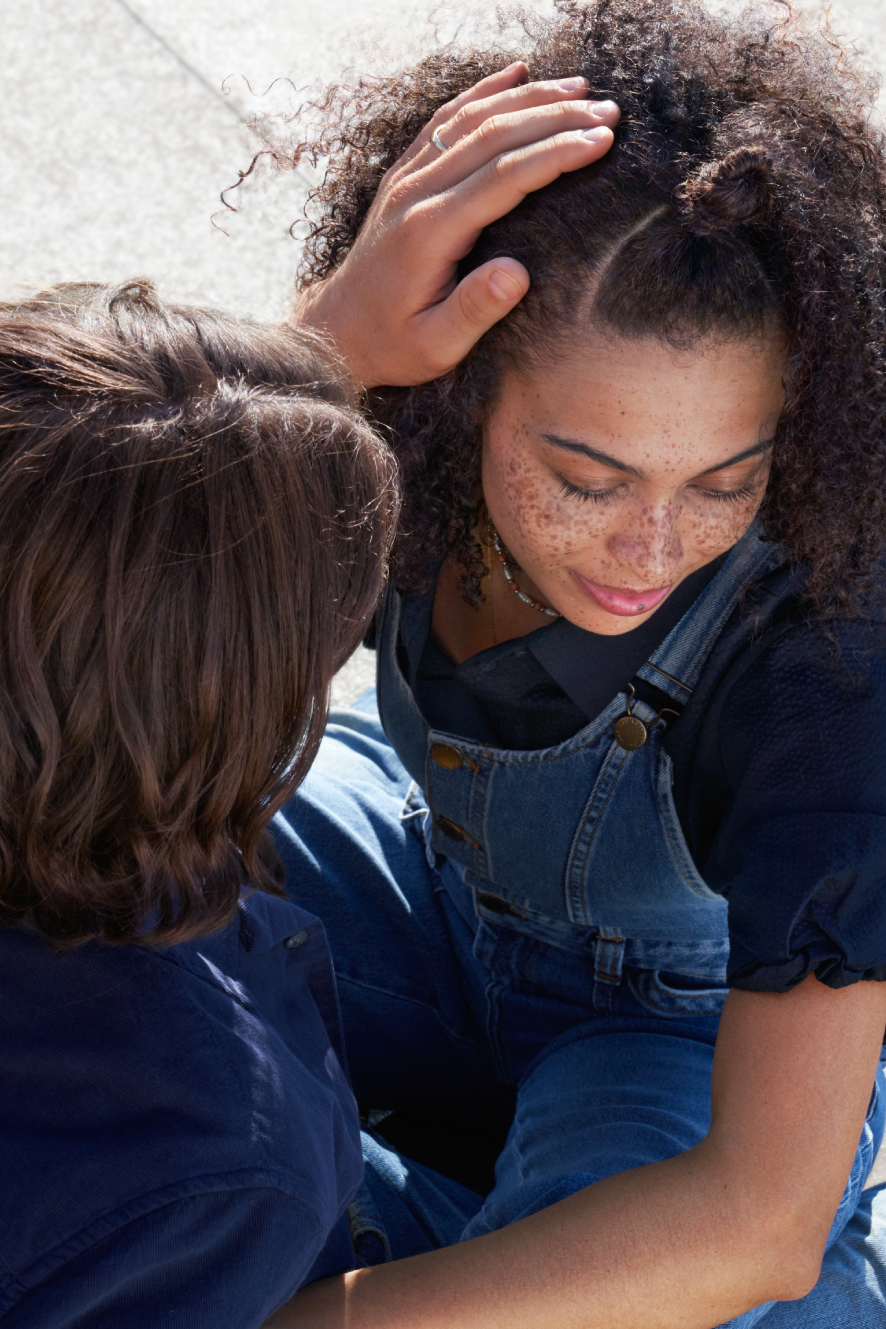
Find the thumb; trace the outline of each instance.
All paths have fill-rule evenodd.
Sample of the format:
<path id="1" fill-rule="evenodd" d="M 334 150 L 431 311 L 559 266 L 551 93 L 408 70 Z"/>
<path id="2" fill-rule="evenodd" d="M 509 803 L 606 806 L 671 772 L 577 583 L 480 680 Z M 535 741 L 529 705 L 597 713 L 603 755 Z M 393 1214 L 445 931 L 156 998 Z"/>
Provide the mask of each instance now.
<path id="1" fill-rule="evenodd" d="M 483 334 L 517 305 L 529 289 L 530 281 L 528 272 L 517 260 L 505 257 L 490 260 L 466 276 L 449 296 L 434 311 L 427 330 L 436 344 L 431 353 L 434 359 L 450 368 L 463 359 Z"/>
<path id="2" fill-rule="evenodd" d="M 484 331 L 495 323 L 519 302 L 529 289 L 530 279 L 526 268 L 514 258 L 497 258 L 486 263 L 465 277 L 453 293 L 460 301 L 465 319 L 482 322 Z"/>

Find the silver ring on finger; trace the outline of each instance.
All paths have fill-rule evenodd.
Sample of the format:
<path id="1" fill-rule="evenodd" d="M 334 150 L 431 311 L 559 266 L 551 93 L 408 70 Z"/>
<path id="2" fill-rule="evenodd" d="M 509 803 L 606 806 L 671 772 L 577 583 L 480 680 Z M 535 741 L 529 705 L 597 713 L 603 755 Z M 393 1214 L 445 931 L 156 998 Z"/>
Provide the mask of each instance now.
<path id="1" fill-rule="evenodd" d="M 448 150 L 447 145 L 442 142 L 436 129 L 432 132 L 431 141 L 438 151 L 443 152 Z"/>

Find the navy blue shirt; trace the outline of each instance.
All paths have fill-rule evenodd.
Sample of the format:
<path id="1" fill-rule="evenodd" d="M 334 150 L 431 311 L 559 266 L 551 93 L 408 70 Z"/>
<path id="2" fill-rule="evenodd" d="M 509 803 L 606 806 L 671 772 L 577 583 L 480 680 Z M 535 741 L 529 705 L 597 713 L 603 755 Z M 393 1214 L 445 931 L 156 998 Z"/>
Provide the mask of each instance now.
<path id="1" fill-rule="evenodd" d="M 0 1321 L 12 1329 L 254 1329 L 305 1282 L 354 1265 L 346 1209 L 362 1177 L 358 1115 L 344 1066 L 334 981 L 324 929 L 317 919 L 290 902 L 256 893 L 243 901 L 237 919 L 218 935 L 159 951 L 91 943 L 70 952 L 54 954 L 39 937 L 17 927 L 0 931 L 0 1166 Z"/>

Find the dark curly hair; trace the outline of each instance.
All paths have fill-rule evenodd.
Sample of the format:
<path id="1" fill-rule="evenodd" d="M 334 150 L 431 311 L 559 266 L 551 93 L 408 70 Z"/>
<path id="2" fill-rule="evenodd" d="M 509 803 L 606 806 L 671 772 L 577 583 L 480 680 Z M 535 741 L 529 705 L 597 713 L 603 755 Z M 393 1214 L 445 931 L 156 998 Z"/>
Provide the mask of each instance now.
<path id="1" fill-rule="evenodd" d="M 475 536 L 479 492 L 480 430 L 504 368 L 546 354 L 569 325 L 590 317 L 628 336 L 656 336 L 685 346 L 705 335 L 752 336 L 778 326 L 788 347 L 788 403 L 776 435 L 771 481 L 761 514 L 764 531 L 808 567 L 807 593 L 819 606 L 854 605 L 869 588 L 886 533 L 884 322 L 886 198 L 882 141 L 870 121 L 874 82 L 831 34 L 806 27 L 785 2 L 747 11 L 736 20 L 713 16 L 693 0 L 560 0 L 553 18 L 512 9 L 496 11 L 500 35 L 520 24 L 525 38 L 516 50 L 492 39 L 487 50 L 444 47 L 407 72 L 333 88 L 315 109 L 313 138 L 289 145 L 289 161 L 324 155 L 329 166 L 316 192 L 300 281 L 316 283 L 342 263 L 362 224 L 382 177 L 439 107 L 483 76 L 523 58 L 533 79 L 586 76 L 591 99 L 612 98 L 623 109 L 614 147 L 604 159 L 535 193 L 484 232 L 463 266 L 464 272 L 500 254 L 516 257 L 529 269 L 532 285 L 522 304 L 485 336 L 456 371 L 413 389 L 384 388 L 373 396 L 372 411 L 391 431 L 406 490 L 396 550 L 398 580 L 407 588 L 425 588 L 433 565 L 448 551 L 465 567 L 464 598 L 477 603 L 484 568 Z"/>

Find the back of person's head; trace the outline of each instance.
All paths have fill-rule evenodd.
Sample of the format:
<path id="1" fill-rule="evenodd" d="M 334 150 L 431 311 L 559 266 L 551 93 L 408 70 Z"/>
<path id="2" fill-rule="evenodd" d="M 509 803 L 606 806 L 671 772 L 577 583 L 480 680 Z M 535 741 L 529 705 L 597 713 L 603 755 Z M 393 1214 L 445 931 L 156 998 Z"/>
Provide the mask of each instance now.
<path id="1" fill-rule="evenodd" d="M 164 305 L 146 281 L 117 286 L 62 286 L 0 312 L 0 885 L 0 921 L 34 927 L 59 946 L 86 941 L 172 943 L 215 929 L 231 919 L 244 886 L 282 893 L 266 825 L 305 774 L 321 737 L 332 675 L 357 643 L 379 592 L 396 513 L 394 458 L 355 412 L 352 390 L 318 338 L 296 330 L 244 324 L 215 313 Z"/>
<path id="2" fill-rule="evenodd" d="M 497 8 L 479 37 L 469 25 L 456 41 L 395 77 L 367 80 L 327 98 L 311 149 L 329 154 L 332 164 L 315 196 L 319 213 L 307 246 L 304 280 L 315 281 L 340 264 L 366 216 L 380 179 L 436 110 L 477 79 L 521 57 L 535 80 L 585 76 L 591 99 L 613 98 L 623 110 L 613 149 L 590 168 L 565 174 L 487 228 L 463 264 L 463 272 L 502 254 L 519 259 L 531 274 L 531 290 L 513 312 L 486 335 L 458 370 L 431 385 L 376 394 L 403 467 L 404 504 L 397 550 L 399 578 L 417 587 L 447 549 L 472 573 L 466 584 L 475 597 L 485 567 L 476 540 L 481 427 L 504 371 L 541 364 L 587 337 L 656 338 L 690 350 L 702 340 L 779 338 L 784 344 L 788 401 L 777 433 L 768 495 L 761 514 L 766 532 L 808 564 L 810 591 L 823 598 L 865 578 L 882 554 L 886 527 L 882 420 L 886 411 L 884 348 L 886 265 L 886 170 L 873 108 L 874 87 L 855 55 L 830 32 L 819 33 L 786 3 L 763 4 L 731 19 L 691 0 L 560 0 L 549 15 Z"/>

